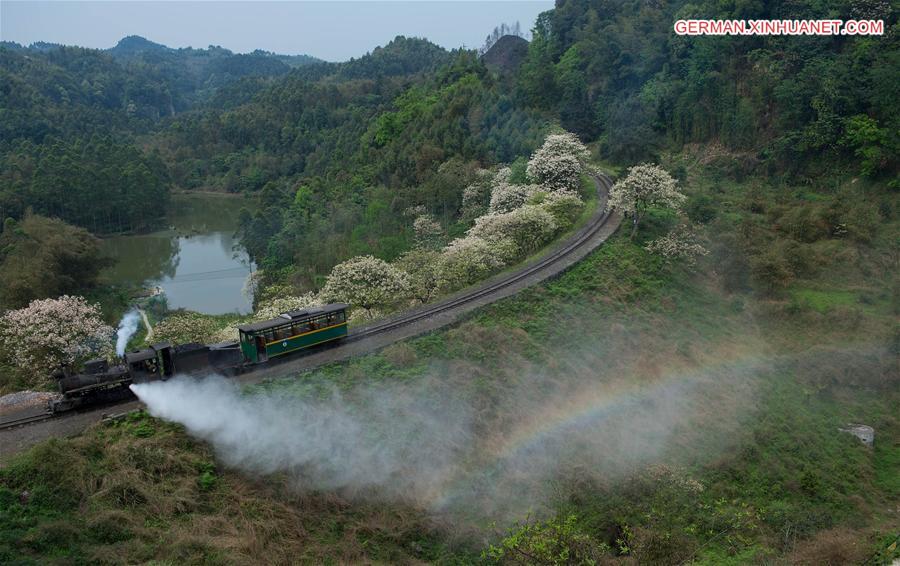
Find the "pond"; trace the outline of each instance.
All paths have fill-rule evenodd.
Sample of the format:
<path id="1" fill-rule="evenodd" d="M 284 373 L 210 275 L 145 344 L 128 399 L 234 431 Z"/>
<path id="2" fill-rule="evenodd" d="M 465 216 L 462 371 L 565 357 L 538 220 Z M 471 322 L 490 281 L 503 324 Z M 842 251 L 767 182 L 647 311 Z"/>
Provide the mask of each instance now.
<path id="1" fill-rule="evenodd" d="M 120 236 L 104 239 L 103 244 L 104 252 L 116 262 L 102 273 L 105 282 L 129 287 L 158 288 L 164 293 L 170 310 L 182 308 L 207 314 L 247 313 L 252 310 L 252 297 L 245 296 L 244 286 L 248 276 L 255 267 L 234 236 L 239 222 L 239 211 L 248 204 L 243 198 L 205 194 L 179 194 L 172 197 L 169 211 L 163 225 L 166 229 L 147 234 Z"/>

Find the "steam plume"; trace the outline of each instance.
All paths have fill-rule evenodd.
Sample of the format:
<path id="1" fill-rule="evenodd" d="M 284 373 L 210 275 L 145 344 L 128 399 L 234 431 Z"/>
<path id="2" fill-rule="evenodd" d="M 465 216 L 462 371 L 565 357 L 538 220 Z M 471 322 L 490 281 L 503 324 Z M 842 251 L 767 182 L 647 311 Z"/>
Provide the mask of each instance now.
<path id="1" fill-rule="evenodd" d="M 560 480 L 599 482 L 629 474 L 663 458 L 667 451 L 691 453 L 687 431 L 707 426 L 696 415 L 710 405 L 731 414 L 753 397 L 750 378 L 761 369 L 756 360 L 734 363 L 687 375 L 676 373 L 659 381 L 636 383 L 631 376 L 598 380 L 596 359 L 582 351 L 584 358 L 552 373 L 538 368 L 517 372 L 503 391 L 490 391 L 490 406 L 479 396 L 472 397 L 471 373 L 446 374 L 448 368 L 434 368 L 431 377 L 412 383 L 362 385 L 318 399 L 300 399 L 276 392 L 243 394 L 234 382 L 214 375 L 200 380 L 186 377 L 131 386 L 152 415 L 183 424 L 192 435 L 210 443 L 223 463 L 255 475 L 285 472 L 303 489 L 334 490 L 344 496 L 398 500 L 436 513 L 507 520 L 543 510 L 559 495 Z M 720 397 L 721 385 L 728 382 L 729 397 Z"/>
<path id="2" fill-rule="evenodd" d="M 192 434 L 211 443 L 225 464 L 256 473 L 291 472 L 305 487 L 340 490 L 351 495 L 378 493 L 394 498 L 425 497 L 453 471 L 453 463 L 460 451 L 469 441 L 468 419 L 463 408 L 448 401 L 445 412 L 429 406 L 429 401 L 397 389 L 369 390 L 351 400 L 336 393 L 323 402 L 305 402 L 275 394 L 243 395 L 233 381 L 216 376 L 200 379 L 179 377 L 169 381 L 132 385 L 132 389 L 147 406 L 152 415 L 184 424 Z"/>
<path id="3" fill-rule="evenodd" d="M 123 317 L 118 326 L 117 332 L 116 349 L 116 354 L 120 356 L 124 355 L 128 342 L 137 330 L 140 319 L 140 314 L 135 308 L 127 312 Z"/>

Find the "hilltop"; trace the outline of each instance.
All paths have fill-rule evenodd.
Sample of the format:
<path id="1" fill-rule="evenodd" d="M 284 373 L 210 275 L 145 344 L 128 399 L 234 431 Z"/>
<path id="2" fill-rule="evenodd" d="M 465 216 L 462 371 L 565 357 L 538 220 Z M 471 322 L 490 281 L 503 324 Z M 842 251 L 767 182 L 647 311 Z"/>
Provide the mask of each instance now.
<path id="1" fill-rule="evenodd" d="M 507 35 L 498 39 L 482 56 L 482 60 L 486 66 L 490 69 L 508 73 L 516 71 L 527 56 L 528 54 L 528 41 L 521 37 L 512 35 Z"/>

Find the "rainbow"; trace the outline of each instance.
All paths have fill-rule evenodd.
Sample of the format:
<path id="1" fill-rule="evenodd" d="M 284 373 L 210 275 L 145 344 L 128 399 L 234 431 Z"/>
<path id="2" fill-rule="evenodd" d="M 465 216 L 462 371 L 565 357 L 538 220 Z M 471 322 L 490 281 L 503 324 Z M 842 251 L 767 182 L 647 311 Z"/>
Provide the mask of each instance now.
<path id="1" fill-rule="evenodd" d="M 599 433 L 611 418 L 635 413 L 639 414 L 664 408 L 675 411 L 691 411 L 684 408 L 684 403 L 703 402 L 703 397 L 687 395 L 712 381 L 721 381 L 723 374 L 739 378 L 755 374 L 768 360 L 755 356 L 747 356 L 738 360 L 724 361 L 687 373 L 672 371 L 651 382 L 621 379 L 613 383 L 591 383 L 542 407 L 539 412 L 521 422 L 510 433 L 486 439 L 480 461 L 452 477 L 439 493 L 434 493 L 426 503 L 431 509 L 446 509 L 466 495 L 470 495 L 481 481 L 501 477 L 505 469 L 529 465 L 530 460 L 547 455 L 547 446 L 551 447 L 550 454 L 554 453 L 554 444 L 563 448 L 573 448 L 559 441 L 595 430 Z M 651 431 L 660 437 L 668 437 L 673 431 L 669 429 Z M 616 441 L 628 440 L 618 435 Z"/>

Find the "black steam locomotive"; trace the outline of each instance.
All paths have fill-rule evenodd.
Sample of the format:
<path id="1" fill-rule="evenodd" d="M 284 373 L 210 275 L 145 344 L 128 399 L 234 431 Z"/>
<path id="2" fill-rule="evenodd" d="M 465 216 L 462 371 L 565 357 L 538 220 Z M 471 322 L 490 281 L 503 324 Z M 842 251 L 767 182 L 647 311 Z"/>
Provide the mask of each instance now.
<path id="1" fill-rule="evenodd" d="M 188 344 L 174 346 L 167 341 L 139 350 L 127 353 L 120 359 L 121 363 L 112 366 L 105 358 L 86 362 L 82 372 L 75 374 L 65 368 L 58 370 L 55 375 L 62 398 L 50 401 L 50 410 L 55 413 L 71 410 L 89 404 L 120 401 L 131 396 L 129 386 L 133 383 L 141 383 L 167 379 L 177 374 L 192 374 L 213 372 L 229 375 L 241 371 L 242 357 L 237 342 L 218 345 Z"/>
<path id="2" fill-rule="evenodd" d="M 93 360 L 86 363 L 81 373 L 74 373 L 68 368 L 62 368 L 54 374 L 62 397 L 50 402 L 50 410 L 55 413 L 71 410 L 88 404 L 118 401 L 132 396 L 129 388 L 131 384 L 168 379 L 177 374 L 207 374 L 236 375 L 280 356 L 284 356 L 325 343 L 341 340 L 348 335 L 347 304 L 332 304 L 319 307 L 287 312 L 274 319 L 245 325 L 238 327 L 238 340 L 211 345 L 194 343 L 175 345 L 165 342 L 127 353 L 121 357 L 118 364 L 111 365 L 104 359 Z"/>

